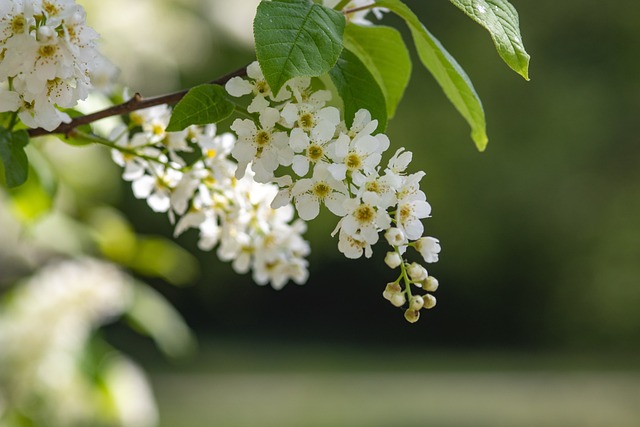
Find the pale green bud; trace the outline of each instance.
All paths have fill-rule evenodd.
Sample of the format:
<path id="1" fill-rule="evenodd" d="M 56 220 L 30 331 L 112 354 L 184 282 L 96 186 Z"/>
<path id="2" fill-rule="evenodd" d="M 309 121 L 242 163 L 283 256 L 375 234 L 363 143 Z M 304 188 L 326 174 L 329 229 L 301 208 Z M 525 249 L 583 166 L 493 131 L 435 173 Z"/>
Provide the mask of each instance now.
<path id="1" fill-rule="evenodd" d="M 407 309 L 404 314 L 405 318 L 408 322 L 413 323 L 417 322 L 420 316 L 420 312 L 415 310 Z"/>
<path id="2" fill-rule="evenodd" d="M 429 276 L 423 283 L 422 288 L 426 291 L 430 292 L 434 292 L 438 289 L 439 285 L 439 284 L 438 280 L 434 277 L 433 276 Z"/>
<path id="3" fill-rule="evenodd" d="M 401 288 L 399 284 L 395 282 L 391 282 L 387 284 L 385 289 L 383 293 L 383 297 L 388 300 L 389 300 L 390 302 L 394 295 L 401 292 Z"/>
<path id="4" fill-rule="evenodd" d="M 433 295 L 429 294 L 427 294 L 423 296 L 424 303 L 423 304 L 423 308 L 428 309 L 430 309 L 436 306 L 436 299 Z"/>
<path id="5" fill-rule="evenodd" d="M 395 307 L 399 307 L 403 306 L 406 302 L 406 298 L 404 294 L 405 293 L 395 293 L 390 300 L 391 304 L 395 306 Z"/>
<path id="6" fill-rule="evenodd" d="M 411 298 L 409 305 L 409 309 L 411 310 L 418 311 L 423 307 L 424 303 L 424 301 L 422 297 L 418 295 L 416 295 Z"/>
<path id="7" fill-rule="evenodd" d="M 401 265 L 402 261 L 402 259 L 400 255 L 396 252 L 391 252 L 391 251 L 386 254 L 385 258 L 385 262 L 390 268 L 394 269 Z"/>
<path id="8" fill-rule="evenodd" d="M 428 276 L 427 270 L 421 265 L 415 262 L 408 266 L 407 272 L 412 281 L 419 282 L 425 280 Z"/>

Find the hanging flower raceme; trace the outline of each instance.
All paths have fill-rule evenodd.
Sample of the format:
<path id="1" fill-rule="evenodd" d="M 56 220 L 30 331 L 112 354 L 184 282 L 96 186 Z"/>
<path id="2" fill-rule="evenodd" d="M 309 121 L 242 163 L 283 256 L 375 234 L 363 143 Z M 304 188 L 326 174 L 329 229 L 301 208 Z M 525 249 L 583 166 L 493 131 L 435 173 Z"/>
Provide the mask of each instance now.
<path id="1" fill-rule="evenodd" d="M 236 177 L 243 177 L 247 171 L 254 171 L 254 179 L 279 185 L 279 191 L 272 196 L 271 206 L 276 208 L 293 204 L 300 218 L 309 221 L 317 216 L 322 205 L 339 218 L 333 236 L 338 235 L 338 249 L 348 258 L 371 257 L 381 232 L 391 248 L 384 260 L 391 269 L 400 268 L 400 275 L 384 290 L 384 297 L 397 307 L 405 306 L 405 318 L 411 322 L 418 321 L 420 310 L 435 307 L 435 298 L 431 293 L 437 289 L 438 282 L 421 263 L 409 261 L 407 249 L 412 247 L 424 263 L 437 262 L 440 249 L 439 240 L 424 235 L 422 220 L 430 216 L 431 208 L 419 186 L 425 172 L 406 173 L 413 155 L 402 148 L 398 149 L 383 169 L 381 165 L 383 156 L 390 146 L 389 137 L 376 131 L 378 123 L 367 110 L 358 110 L 349 126 L 340 119 L 338 109 L 325 104 L 331 99 L 328 90 L 313 91 L 309 78 L 295 78 L 286 83 L 278 94 L 272 93 L 256 61 L 249 66 L 246 78 L 234 77 L 226 85 L 227 93 L 236 97 L 251 95 L 248 112 L 256 115 L 257 120 L 237 119 L 231 127 L 240 138 L 231 152 L 238 162 Z M 232 253 L 236 264 L 245 265 L 240 248 Z M 243 246 L 236 238 L 235 245 Z"/>

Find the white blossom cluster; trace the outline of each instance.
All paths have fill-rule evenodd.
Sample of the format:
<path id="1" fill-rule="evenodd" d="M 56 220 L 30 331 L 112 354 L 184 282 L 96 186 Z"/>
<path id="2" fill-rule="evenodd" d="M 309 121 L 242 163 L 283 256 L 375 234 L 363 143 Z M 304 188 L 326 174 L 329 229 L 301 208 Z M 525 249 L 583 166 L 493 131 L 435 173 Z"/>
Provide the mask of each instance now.
<path id="1" fill-rule="evenodd" d="M 98 327 L 120 316 L 128 309 L 133 297 L 132 279 L 111 264 L 88 258 L 55 262 L 44 267 L 36 274 L 14 289 L 4 301 L 0 318 L 0 399 L 5 401 L 5 409 L 0 408 L 0 425 L 15 425 L 15 418 L 11 418 L 14 411 L 37 417 L 36 425 L 109 425 L 145 427 L 155 425 L 157 413 L 149 385 L 139 367 L 112 351 L 110 359 L 101 362 L 101 368 L 105 368 L 100 384 L 96 383 L 94 376 L 88 373 L 85 359 L 92 334 Z M 126 379 L 117 373 L 127 370 Z M 136 399 L 131 399 L 132 392 Z"/>
<path id="2" fill-rule="evenodd" d="M 436 291 L 437 282 L 421 264 L 408 262 L 404 256 L 408 247 L 414 247 L 421 255 L 425 263 L 437 262 L 440 249 L 439 241 L 432 237 L 423 237 L 424 227 L 421 220 L 430 216 L 431 209 L 419 184 L 425 172 L 406 173 L 413 154 L 399 148 L 383 168 L 381 164 L 383 154 L 391 144 L 386 134 L 375 133 L 378 123 L 366 109 L 358 111 L 349 127 L 341 120 L 339 110 L 326 104 L 330 99 L 330 92 L 323 90 L 313 91 L 309 78 L 295 78 L 286 83 L 278 94 L 274 94 L 267 83 L 258 63 L 254 62 L 247 69 L 247 78 L 234 77 L 225 85 L 229 94 L 236 97 L 252 95 L 247 112 L 257 116 L 258 120 L 236 119 L 231 127 L 239 137 L 231 152 L 238 162 L 236 177 L 241 179 L 247 170 L 252 170 L 255 180 L 264 183 L 277 183 L 280 189 L 271 206 L 277 208 L 293 202 L 300 218 L 306 221 L 314 219 L 323 205 L 340 218 L 332 234 L 339 236 L 338 249 L 348 258 L 371 257 L 381 232 L 392 249 L 386 257 L 386 263 L 392 268 L 401 267 L 401 274 L 392 287 L 385 290 L 385 297 L 396 306 L 410 305 L 404 316 L 412 322 L 418 319 L 420 308 L 432 308 L 436 299 L 429 294 L 425 296 L 413 295 L 411 284 L 428 292 Z"/>
<path id="3" fill-rule="evenodd" d="M 74 107 L 78 101 L 86 98 L 91 87 L 91 75 L 103 62 L 94 44 L 99 35 L 86 24 L 85 10 L 73 0 L 0 0 L 0 112 L 16 112 L 23 123 L 30 128 L 42 127 L 50 132 L 63 122 L 70 122 L 70 116 L 59 109 Z"/>
<path id="4" fill-rule="evenodd" d="M 290 205 L 276 210 L 269 205 L 278 192 L 278 186 L 256 182 L 252 171 L 245 172 L 246 164 L 239 165 L 228 157 L 231 151 L 240 144 L 230 132 L 217 136 L 215 124 L 202 127 L 191 126 L 181 132 L 165 132 L 171 113 L 170 107 L 163 105 L 131 113 L 131 126 L 117 129 L 112 133 L 117 148 L 112 151 L 114 161 L 123 167 L 123 179 L 131 182 L 135 197 L 146 200 L 153 211 L 167 213 L 175 226 L 176 236 L 191 228 L 199 229 L 199 247 L 203 250 L 212 250 L 217 244 L 217 256 L 224 261 L 231 261 L 235 271 L 242 274 L 252 271 L 254 281 L 261 285 L 269 284 L 278 290 L 291 280 L 299 284 L 306 282 L 308 274 L 306 257 L 310 251 L 308 244 L 302 237 L 307 225 L 301 220 L 294 221 L 294 208 Z M 235 171 L 240 168 L 244 169 L 239 174 Z"/>

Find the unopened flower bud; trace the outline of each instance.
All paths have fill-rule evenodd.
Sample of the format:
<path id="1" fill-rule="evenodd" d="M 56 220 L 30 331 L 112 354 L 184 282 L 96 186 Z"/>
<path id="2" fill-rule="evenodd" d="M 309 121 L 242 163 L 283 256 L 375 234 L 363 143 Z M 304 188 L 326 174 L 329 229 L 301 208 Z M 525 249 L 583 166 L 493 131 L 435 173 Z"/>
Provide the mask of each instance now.
<path id="1" fill-rule="evenodd" d="M 436 303 L 436 299 L 433 295 L 429 294 L 427 294 L 423 296 L 424 303 L 423 304 L 423 308 L 428 309 L 435 307 Z"/>
<path id="2" fill-rule="evenodd" d="M 390 268 L 394 269 L 398 267 L 402 263 L 402 259 L 400 255 L 396 252 L 391 252 L 391 251 L 386 254 L 385 258 L 385 262 Z"/>
<path id="3" fill-rule="evenodd" d="M 411 310 L 418 311 L 423 307 L 424 303 L 424 301 L 422 297 L 418 295 L 416 295 L 411 298 L 410 302 L 409 307 Z"/>
<path id="4" fill-rule="evenodd" d="M 433 276 L 429 276 L 423 283 L 422 288 L 426 291 L 430 292 L 434 292 L 438 289 L 439 285 L 439 284 L 438 280 L 434 277 Z"/>
<path id="5" fill-rule="evenodd" d="M 37 33 L 37 38 L 41 43 L 45 43 L 46 44 L 52 42 L 55 34 L 55 31 L 51 28 L 47 26 L 42 26 L 38 28 Z"/>
<path id="6" fill-rule="evenodd" d="M 405 318 L 408 322 L 413 323 L 417 322 L 420 316 L 420 312 L 416 310 L 415 310 L 410 309 L 406 310 L 404 314 Z"/>
<path id="7" fill-rule="evenodd" d="M 406 244 L 407 240 L 405 235 L 402 230 L 397 228 L 393 227 L 387 230 L 384 235 L 386 239 L 391 246 L 400 246 Z"/>
<path id="8" fill-rule="evenodd" d="M 407 271 L 412 281 L 417 282 L 425 280 L 428 276 L 427 270 L 419 264 L 414 262 L 414 263 L 410 264 Z"/>
<path id="9" fill-rule="evenodd" d="M 395 306 L 395 307 L 399 307 L 403 306 L 406 302 L 406 298 L 404 294 L 404 293 L 399 292 L 401 293 L 395 293 L 390 300 L 391 304 Z"/>
<path id="10" fill-rule="evenodd" d="M 395 282 L 392 282 L 388 283 L 383 293 L 383 297 L 388 300 L 391 301 L 392 297 L 396 294 L 401 292 L 401 289 L 399 284 Z"/>

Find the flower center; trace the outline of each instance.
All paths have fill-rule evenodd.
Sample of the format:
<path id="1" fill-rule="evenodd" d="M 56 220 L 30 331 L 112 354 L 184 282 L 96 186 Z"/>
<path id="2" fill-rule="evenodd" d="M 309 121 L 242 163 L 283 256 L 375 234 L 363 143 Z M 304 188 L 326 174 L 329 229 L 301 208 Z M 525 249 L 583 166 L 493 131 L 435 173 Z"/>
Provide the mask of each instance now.
<path id="1" fill-rule="evenodd" d="M 405 221 L 412 216 L 413 216 L 413 210 L 411 206 L 407 204 L 403 204 L 399 211 L 400 222 L 404 222 Z"/>
<path id="2" fill-rule="evenodd" d="M 264 95 L 268 94 L 270 91 L 270 89 L 266 81 L 262 80 L 260 81 L 256 81 L 255 86 L 257 93 Z"/>
<path id="3" fill-rule="evenodd" d="M 377 181 L 371 181 L 373 182 L 368 182 L 365 187 L 367 191 L 376 193 L 380 193 L 381 192 L 381 188 Z"/>
<path id="4" fill-rule="evenodd" d="M 23 33 L 26 23 L 24 16 L 20 15 L 16 16 L 14 16 L 11 22 L 11 27 L 13 35 L 14 34 Z"/>
<path id="5" fill-rule="evenodd" d="M 320 181 L 316 183 L 315 184 L 312 191 L 314 195 L 321 199 L 323 199 L 327 196 L 328 196 L 331 190 L 330 186 L 325 182 L 324 181 Z"/>
<path id="6" fill-rule="evenodd" d="M 255 137 L 255 141 L 258 146 L 262 148 L 270 143 L 271 139 L 271 134 L 264 130 L 262 130 L 257 133 Z"/>
<path id="7" fill-rule="evenodd" d="M 348 154 L 348 155 L 345 159 L 345 164 L 349 170 L 354 171 L 354 170 L 358 170 L 361 168 L 362 164 L 362 160 L 358 154 L 353 152 Z"/>
<path id="8" fill-rule="evenodd" d="M 57 45 L 44 45 L 39 48 L 38 53 L 43 57 L 50 57 L 54 56 L 57 51 Z"/>
<path id="9" fill-rule="evenodd" d="M 373 207 L 367 204 L 363 204 L 358 207 L 354 212 L 354 216 L 358 222 L 362 224 L 366 224 L 372 222 L 375 216 L 375 211 Z"/>
<path id="10" fill-rule="evenodd" d="M 43 9 L 48 15 L 49 16 L 53 16 L 58 15 L 60 11 L 56 6 L 56 5 L 51 2 L 46 1 L 44 2 L 43 3 Z"/>
<path id="11" fill-rule="evenodd" d="M 153 124 L 152 125 L 152 133 L 157 136 L 163 135 L 165 131 L 164 127 L 160 124 L 159 123 L 155 123 Z"/>
<path id="12" fill-rule="evenodd" d="M 311 161 L 316 162 L 322 158 L 324 153 L 324 152 L 323 148 L 319 145 L 315 144 L 311 144 L 307 149 L 307 156 Z"/>
<path id="13" fill-rule="evenodd" d="M 298 122 L 299 126 L 304 130 L 306 131 L 310 131 L 313 127 L 314 123 L 314 118 L 312 114 L 308 113 L 304 113 L 299 117 Z"/>

